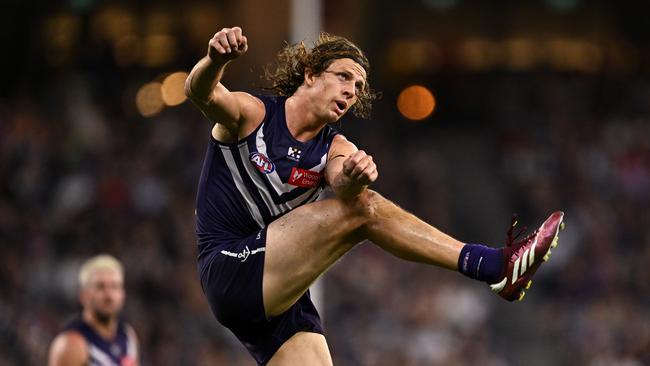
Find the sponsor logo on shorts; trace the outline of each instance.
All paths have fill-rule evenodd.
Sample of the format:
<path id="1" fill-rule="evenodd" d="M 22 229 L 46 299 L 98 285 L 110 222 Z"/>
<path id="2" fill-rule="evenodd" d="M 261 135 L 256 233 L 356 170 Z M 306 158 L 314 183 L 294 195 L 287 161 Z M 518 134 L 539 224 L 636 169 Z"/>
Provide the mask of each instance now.
<path id="1" fill-rule="evenodd" d="M 318 186 L 320 182 L 321 177 L 321 173 L 295 167 L 293 167 L 289 178 L 288 183 L 295 186 L 306 188 L 310 188 Z"/>
<path id="2" fill-rule="evenodd" d="M 244 246 L 246 247 L 241 251 L 242 252 L 236 253 L 224 250 L 223 249 L 220 253 L 227 256 L 239 259 L 242 261 L 240 262 L 245 262 L 251 254 L 252 255 L 257 254 L 261 252 L 265 252 L 265 247 L 260 247 L 251 251 L 248 246 Z"/>
<path id="3" fill-rule="evenodd" d="M 275 169 L 275 166 L 271 160 L 263 154 L 256 152 L 250 153 L 249 159 L 258 170 L 263 173 L 266 174 L 272 173 Z"/>

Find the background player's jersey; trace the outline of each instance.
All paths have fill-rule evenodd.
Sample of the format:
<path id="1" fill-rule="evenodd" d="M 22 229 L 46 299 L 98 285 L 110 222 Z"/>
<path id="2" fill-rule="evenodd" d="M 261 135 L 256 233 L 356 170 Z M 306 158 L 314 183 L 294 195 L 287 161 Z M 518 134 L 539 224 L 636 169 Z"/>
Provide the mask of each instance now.
<path id="1" fill-rule="evenodd" d="M 131 366 L 136 364 L 136 341 L 126 331 L 125 323 L 120 320 L 118 324 L 117 333 L 114 339 L 110 341 L 103 338 L 91 327 L 81 319 L 77 318 L 66 325 L 65 330 L 68 331 L 73 330 L 79 332 L 87 342 L 88 360 L 87 366 Z"/>
<path id="2" fill-rule="evenodd" d="M 271 96 L 257 96 L 264 102 L 266 113 L 263 121 L 255 131 L 239 142 L 230 144 L 217 141 L 211 137 L 204 162 L 198 189 L 197 202 L 197 233 L 200 246 L 236 237 L 244 237 L 259 230 L 287 212 L 303 204 L 317 200 L 324 187 L 324 170 L 330 145 L 337 132 L 327 125 L 312 139 L 304 143 L 296 140 L 288 130 L 285 117 L 285 97 Z"/>

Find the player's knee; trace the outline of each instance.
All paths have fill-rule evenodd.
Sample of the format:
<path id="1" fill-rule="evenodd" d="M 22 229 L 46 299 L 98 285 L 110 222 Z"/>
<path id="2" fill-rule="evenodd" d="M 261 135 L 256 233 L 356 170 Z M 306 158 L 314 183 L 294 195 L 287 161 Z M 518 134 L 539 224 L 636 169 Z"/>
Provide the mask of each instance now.
<path id="1" fill-rule="evenodd" d="M 355 199 L 354 204 L 357 213 L 362 216 L 367 218 L 371 218 L 375 217 L 378 208 L 385 199 L 385 198 L 375 191 L 368 189 L 366 189 Z"/>

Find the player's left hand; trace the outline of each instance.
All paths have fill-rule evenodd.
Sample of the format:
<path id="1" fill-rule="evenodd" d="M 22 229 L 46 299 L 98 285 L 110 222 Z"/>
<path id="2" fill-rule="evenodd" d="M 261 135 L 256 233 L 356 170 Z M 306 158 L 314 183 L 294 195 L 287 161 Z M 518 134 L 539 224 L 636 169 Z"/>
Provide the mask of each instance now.
<path id="1" fill-rule="evenodd" d="M 347 157 L 343 164 L 343 173 L 354 182 L 361 185 L 368 185 L 375 181 L 378 177 L 378 173 L 376 165 L 373 160 L 372 156 L 367 154 L 362 150 L 360 150 Z"/>

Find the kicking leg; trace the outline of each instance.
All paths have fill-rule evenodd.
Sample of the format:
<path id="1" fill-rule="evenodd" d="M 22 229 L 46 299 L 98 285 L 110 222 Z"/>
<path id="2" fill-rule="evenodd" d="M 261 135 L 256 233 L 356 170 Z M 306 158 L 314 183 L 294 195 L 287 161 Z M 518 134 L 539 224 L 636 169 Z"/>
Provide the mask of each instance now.
<path id="1" fill-rule="evenodd" d="M 435 265 L 452 270 L 457 270 L 458 259 L 464 244 L 423 221 L 414 215 L 402 209 L 392 202 L 373 192 L 377 199 L 373 200 L 372 215 L 365 225 L 360 228 L 364 238 L 368 239 L 385 250 L 398 257 L 407 260 Z"/>
<path id="2" fill-rule="evenodd" d="M 344 201 L 337 199 L 330 199 L 306 205 L 294 210 L 272 223 L 268 226 L 263 283 L 263 297 L 266 314 L 271 316 L 281 314 L 294 304 L 317 278 L 357 243 L 367 238 L 394 255 L 409 260 L 432 264 L 455 270 L 463 244 L 429 225 L 372 191 L 366 191 L 354 200 Z"/>

